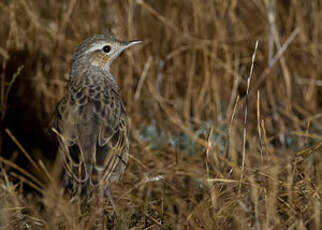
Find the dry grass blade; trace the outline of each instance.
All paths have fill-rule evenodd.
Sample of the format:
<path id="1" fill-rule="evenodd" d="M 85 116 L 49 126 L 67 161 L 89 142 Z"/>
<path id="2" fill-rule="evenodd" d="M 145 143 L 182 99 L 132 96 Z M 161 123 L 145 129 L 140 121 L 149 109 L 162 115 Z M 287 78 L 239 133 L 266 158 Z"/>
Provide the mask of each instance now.
<path id="1" fill-rule="evenodd" d="M 271 62 L 270 66 L 265 69 L 259 78 L 254 86 L 254 89 L 257 90 L 263 83 L 269 74 L 272 70 L 272 68 L 277 62 L 281 57 L 287 49 L 291 43 L 295 38 L 298 33 L 299 33 L 299 29 L 297 27 L 288 38 L 278 51 L 274 56 L 271 61 Z"/>
<path id="2" fill-rule="evenodd" d="M 240 180 L 240 184 L 239 191 L 241 188 L 241 182 L 242 184 L 244 174 L 246 157 L 246 149 L 247 131 L 248 112 L 249 100 L 248 102 L 249 95 L 250 85 L 252 77 L 256 55 L 258 47 L 259 41 L 257 40 L 255 44 L 254 52 L 253 52 L 251 65 L 249 75 L 247 82 L 246 101 L 245 106 L 244 121 L 243 126 L 244 124 L 243 131 L 243 141 L 242 160 L 242 164 L 241 169 L 242 171 Z"/>
<path id="3" fill-rule="evenodd" d="M 24 169 L 20 167 L 14 163 L 5 159 L 1 157 L 0 156 L 0 161 L 4 163 L 14 169 L 23 174 L 23 175 L 37 183 L 40 187 L 39 186 L 37 190 L 40 191 L 42 187 L 43 188 L 46 186 L 35 177 Z M 24 181 L 28 181 L 26 178 Z"/>
<path id="4" fill-rule="evenodd" d="M 35 168 L 36 169 L 37 169 L 39 173 L 43 173 L 42 172 L 38 166 L 31 157 L 28 153 L 19 142 L 11 132 L 9 129 L 4 130 L 6 131 L 6 132 L 12 140 L 18 147 L 27 158 L 30 162 Z"/>
<path id="5" fill-rule="evenodd" d="M 151 56 L 150 56 L 144 66 L 144 68 L 139 81 L 135 94 L 135 98 L 136 100 L 139 99 L 143 84 L 146 78 L 152 62 L 153 60 Z"/>

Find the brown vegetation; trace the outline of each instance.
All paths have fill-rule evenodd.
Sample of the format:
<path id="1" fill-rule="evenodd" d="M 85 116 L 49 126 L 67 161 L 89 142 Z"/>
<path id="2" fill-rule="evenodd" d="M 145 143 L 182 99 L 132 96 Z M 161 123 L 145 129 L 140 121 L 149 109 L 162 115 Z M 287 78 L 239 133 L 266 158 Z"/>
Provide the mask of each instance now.
<path id="1" fill-rule="evenodd" d="M 80 213 L 78 201 L 70 201 L 56 190 L 48 173 L 53 166 L 57 145 L 53 140 L 54 134 L 47 131 L 47 125 L 58 101 L 62 98 L 73 54 L 79 42 L 94 34 L 110 31 L 120 39 L 139 39 L 144 41 L 143 45 L 128 51 L 113 64 L 112 72 L 119 83 L 130 119 L 131 137 L 131 158 L 121 184 L 111 186 L 111 191 L 120 214 L 117 218 L 111 216 L 111 204 L 106 200 L 106 226 L 113 229 L 321 229 L 322 162 L 321 157 L 321 127 L 322 25 L 322 6 L 320 1 L 226 0 L 174 0 L 83 1 L 79 0 L 63 1 L 16 0 L 0 2 L 1 123 L 0 225 L 0 229 L 90 229 L 96 224 L 91 211 Z M 247 95 L 247 82 L 252 64 L 254 69 Z M 260 42 L 253 63 L 256 40 Z M 248 111 L 246 125 L 244 121 L 246 107 Z"/>

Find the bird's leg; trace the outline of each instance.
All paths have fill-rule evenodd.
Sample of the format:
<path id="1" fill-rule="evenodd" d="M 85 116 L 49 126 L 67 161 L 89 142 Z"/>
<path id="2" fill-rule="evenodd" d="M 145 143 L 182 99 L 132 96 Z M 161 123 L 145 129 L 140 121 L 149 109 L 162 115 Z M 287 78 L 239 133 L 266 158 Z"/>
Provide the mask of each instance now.
<path id="1" fill-rule="evenodd" d="M 105 229 L 104 226 L 104 190 L 101 184 L 100 186 L 99 184 L 98 188 L 98 192 L 96 202 L 97 200 L 97 207 L 98 207 L 96 212 L 96 216 L 98 219 L 99 225 L 101 229 Z"/>
<path id="2" fill-rule="evenodd" d="M 114 203 L 113 198 L 110 192 L 110 190 L 108 184 L 105 188 L 105 194 L 108 198 L 112 205 L 114 213 L 115 214 L 117 215 L 118 213 L 116 207 Z"/>

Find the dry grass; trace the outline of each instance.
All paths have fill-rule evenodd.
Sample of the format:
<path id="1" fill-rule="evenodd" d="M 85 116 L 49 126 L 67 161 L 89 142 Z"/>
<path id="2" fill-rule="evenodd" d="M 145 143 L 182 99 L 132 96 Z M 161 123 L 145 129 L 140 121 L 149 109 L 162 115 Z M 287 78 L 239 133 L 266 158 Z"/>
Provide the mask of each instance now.
<path id="1" fill-rule="evenodd" d="M 111 190 L 120 213 L 119 217 L 112 217 L 110 203 L 106 203 L 106 224 L 109 229 L 321 229 L 322 162 L 321 157 L 321 127 L 322 26 L 322 6 L 320 1 L 232 0 L 228 1 L 180 0 L 149 1 L 145 0 L 107 1 L 35 1 L 18 0 L 0 2 L 0 13 L 1 113 L 0 229 L 95 229 L 94 205 L 85 213 L 80 212 L 79 203 L 68 201 L 53 184 L 48 172 L 53 165 L 56 146 L 46 128 L 57 103 L 63 94 L 73 52 L 81 41 L 92 34 L 111 31 L 120 39 L 141 39 L 145 44 L 127 51 L 113 66 L 112 70 L 120 85 L 130 119 L 131 131 L 131 159 L 121 184 L 113 185 Z M 259 43 L 246 101 L 247 85 L 256 39 Z M 245 123 L 244 116 L 246 107 L 248 111 Z M 35 162 L 27 160 L 28 154 Z"/>

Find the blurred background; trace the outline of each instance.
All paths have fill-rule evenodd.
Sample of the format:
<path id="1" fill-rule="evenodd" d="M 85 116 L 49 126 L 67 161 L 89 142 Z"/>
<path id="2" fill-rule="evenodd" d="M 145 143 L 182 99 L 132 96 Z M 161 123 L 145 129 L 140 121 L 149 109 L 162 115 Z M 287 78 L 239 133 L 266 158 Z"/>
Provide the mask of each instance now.
<path id="1" fill-rule="evenodd" d="M 62 1 L 15 0 L 0 2 L 0 67 L 1 71 L 0 106 L 1 180 L 4 186 L 0 191 L 2 203 L 19 211 L 13 215 L 6 209 L 0 209 L 0 225 L 6 223 L 12 226 L 28 225 L 41 229 L 48 225 L 49 209 L 45 207 L 46 212 L 39 212 L 36 204 L 25 196 L 18 197 L 26 191 L 42 191 L 49 182 L 45 174 L 38 172 L 24 152 L 49 171 L 53 167 L 57 149 L 56 137 L 49 127 L 56 105 L 63 96 L 70 69 L 73 54 L 80 42 L 94 34 L 110 32 L 121 40 L 143 40 L 143 44 L 127 51 L 112 65 L 112 72 L 119 84 L 129 117 L 131 141 L 131 159 L 121 184 L 112 186 L 112 193 L 123 217 L 110 225 L 117 229 L 126 228 L 205 229 L 277 229 L 321 229 L 321 204 L 322 168 L 320 146 L 322 131 L 322 102 L 321 98 L 322 74 L 322 3 L 318 0 L 305 1 L 247 0 L 189 0 L 173 1 L 169 0 L 85 1 L 80 0 Z M 49 223 L 56 226 L 61 217 L 67 229 L 87 229 L 85 223 L 75 221 L 76 213 L 67 215 L 58 208 L 57 220 Z M 254 69 L 247 95 L 247 84 L 252 63 Z M 8 196 L 9 190 L 15 194 L 15 202 Z M 20 167 L 32 175 L 35 179 L 21 172 Z M 244 120 L 246 106 L 248 110 L 246 126 Z M 13 216 L 9 224 L 4 216 Z"/>

